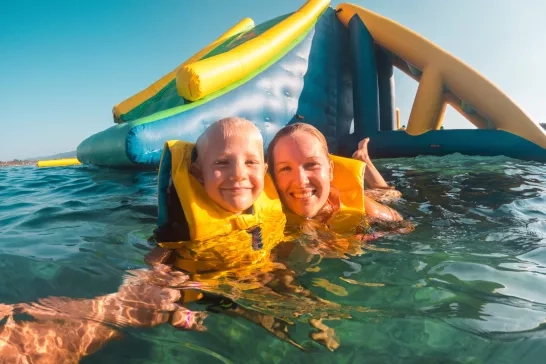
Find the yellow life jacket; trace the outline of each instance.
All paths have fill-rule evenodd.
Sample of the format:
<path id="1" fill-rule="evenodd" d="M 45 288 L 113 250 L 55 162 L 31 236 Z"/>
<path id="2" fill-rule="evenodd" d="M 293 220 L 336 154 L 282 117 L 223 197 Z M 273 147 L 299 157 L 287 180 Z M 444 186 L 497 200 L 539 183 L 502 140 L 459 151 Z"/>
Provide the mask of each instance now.
<path id="1" fill-rule="evenodd" d="M 194 144 L 181 141 L 168 141 L 165 145 L 164 153 L 170 153 L 171 177 L 188 224 L 190 240 L 178 242 L 159 242 L 160 246 L 169 249 L 175 249 L 177 254 L 175 266 L 192 274 L 195 280 L 198 276 L 213 278 L 226 273 L 238 276 L 247 274 L 249 269 L 253 270 L 268 262 L 271 249 L 282 241 L 286 219 L 274 185 L 269 175 L 265 175 L 264 189 L 254 204 L 252 213 L 235 214 L 220 207 L 209 198 L 203 186 L 190 172 Z"/>
<path id="2" fill-rule="evenodd" d="M 340 234 L 348 235 L 361 233 L 366 226 L 367 222 L 364 201 L 364 174 L 366 165 L 364 162 L 354 159 L 330 155 L 330 158 L 333 162 L 333 179 L 331 183 L 331 188 L 336 189 L 339 193 L 340 204 L 339 209 L 334 216 L 329 219 L 326 224 L 330 230 Z M 286 211 L 289 223 L 288 231 L 298 227 L 305 223 L 304 219 L 290 212 Z"/>
<path id="3" fill-rule="evenodd" d="M 331 219 L 327 222 L 331 229 L 337 232 L 346 234 L 356 233 L 360 233 L 362 226 L 366 224 L 366 214 L 364 202 L 364 174 L 366 166 L 364 162 L 351 158 L 347 158 L 331 155 L 330 157 L 334 164 L 333 171 L 333 179 L 330 185 L 339 191 L 341 204 L 339 212 Z"/>

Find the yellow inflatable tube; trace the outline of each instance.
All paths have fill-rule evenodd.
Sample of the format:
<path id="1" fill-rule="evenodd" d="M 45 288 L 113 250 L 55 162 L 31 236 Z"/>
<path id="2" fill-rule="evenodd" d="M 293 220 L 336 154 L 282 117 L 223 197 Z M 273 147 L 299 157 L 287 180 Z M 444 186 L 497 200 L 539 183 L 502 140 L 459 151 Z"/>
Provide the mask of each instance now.
<path id="1" fill-rule="evenodd" d="M 354 15 L 358 15 L 364 23 L 376 42 L 412 65 L 422 71 L 416 96 L 406 130 L 409 134 L 416 135 L 439 128 L 446 101 L 453 104 L 453 100 L 444 98 L 444 86 L 456 97 L 468 104 L 484 118 L 487 124 L 496 129 L 506 131 L 531 141 L 546 149 L 546 133 L 530 117 L 496 86 L 468 65 L 415 32 L 389 19 L 358 6 L 344 3 L 337 7 L 337 17 L 346 27 Z M 484 122 L 478 118 L 469 118 L 478 128 L 483 127 Z"/>
<path id="2" fill-rule="evenodd" d="M 237 47 L 226 52 L 206 59 L 184 65 L 177 73 L 177 89 L 179 94 L 186 99 L 193 101 L 201 99 L 243 78 L 265 64 L 272 58 L 284 49 L 313 24 L 328 6 L 330 2 L 329 0 L 310 0 L 293 14 L 257 37 L 246 42 Z"/>
<path id="3" fill-rule="evenodd" d="M 124 121 L 119 118 L 152 97 L 165 87 L 168 83 L 174 80 L 179 69 L 185 65 L 199 60 L 229 38 L 237 34 L 250 29 L 254 27 L 254 23 L 252 19 L 246 17 L 207 46 L 184 62 L 174 70 L 167 74 L 147 88 L 116 105 L 113 109 L 113 113 L 116 124 Z"/>
<path id="4" fill-rule="evenodd" d="M 37 166 L 40 167 L 57 167 L 64 166 L 79 165 L 82 163 L 76 158 L 70 158 L 68 159 L 47 160 L 39 161 L 37 162 Z"/>

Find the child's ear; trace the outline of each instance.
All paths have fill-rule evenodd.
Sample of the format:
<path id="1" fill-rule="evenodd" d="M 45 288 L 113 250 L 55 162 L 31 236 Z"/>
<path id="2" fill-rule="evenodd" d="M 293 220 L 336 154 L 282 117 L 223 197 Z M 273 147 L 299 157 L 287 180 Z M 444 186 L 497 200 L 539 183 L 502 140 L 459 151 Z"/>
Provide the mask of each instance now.
<path id="1" fill-rule="evenodd" d="M 268 169 L 268 164 L 266 163 L 264 163 L 264 175 L 267 173 Z"/>
<path id="2" fill-rule="evenodd" d="M 334 164 L 333 162 L 330 158 L 329 162 L 330 168 L 330 183 L 333 179 L 334 175 L 333 176 Z"/>
<path id="3" fill-rule="evenodd" d="M 194 162 L 192 162 L 190 166 L 190 174 L 196 178 L 200 183 L 203 183 L 203 175 L 201 167 L 198 163 Z"/>

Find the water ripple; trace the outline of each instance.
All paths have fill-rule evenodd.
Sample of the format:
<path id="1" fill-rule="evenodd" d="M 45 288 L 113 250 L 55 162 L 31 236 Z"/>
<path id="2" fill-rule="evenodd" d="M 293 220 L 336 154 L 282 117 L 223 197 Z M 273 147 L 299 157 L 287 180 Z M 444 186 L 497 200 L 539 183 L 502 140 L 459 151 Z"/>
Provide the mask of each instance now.
<path id="1" fill-rule="evenodd" d="M 135 362 L 170 362 L 184 356 L 224 362 L 275 362 L 290 355 L 295 362 L 360 362 L 362 358 L 370 358 L 371 362 L 404 363 L 408 362 L 447 363 L 503 362 L 539 363 L 546 352 L 546 235 L 546 167 L 541 163 L 524 162 L 504 157 L 485 158 L 456 155 L 441 157 L 426 157 L 381 160 L 378 166 L 387 179 L 403 192 L 403 199 L 394 206 L 416 224 L 416 231 L 406 236 L 395 236 L 379 240 L 362 255 L 348 258 L 325 260 L 300 277 L 301 282 L 323 298 L 343 304 L 376 310 L 354 312 L 353 318 L 329 323 L 338 333 L 343 347 L 333 355 L 319 348 L 304 354 L 276 339 L 257 325 L 220 315 L 210 315 L 207 333 L 182 332 L 165 326 L 156 330 L 130 332 L 126 339 L 101 351 L 87 362 L 117 362 L 123 357 Z M 154 227 L 156 215 L 156 173 L 122 171 L 79 166 L 61 169 L 0 168 L 0 302 L 27 301 L 46 296 L 91 297 L 116 291 L 125 270 L 143 266 L 143 256 L 149 248 L 147 241 Z M 309 327 L 298 322 L 295 337 L 306 346 L 314 345 L 308 339 Z M 346 291 L 348 295 L 340 297 L 324 288 L 332 285 Z M 329 285 L 312 286 L 318 277 Z"/>

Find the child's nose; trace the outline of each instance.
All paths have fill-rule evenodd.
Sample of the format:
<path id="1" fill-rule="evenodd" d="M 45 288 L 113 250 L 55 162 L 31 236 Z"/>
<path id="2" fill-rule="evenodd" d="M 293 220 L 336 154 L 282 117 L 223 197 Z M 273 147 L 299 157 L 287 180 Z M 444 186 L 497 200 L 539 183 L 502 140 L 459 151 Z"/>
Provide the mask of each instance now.
<path id="1" fill-rule="evenodd" d="M 236 163 L 233 168 L 231 176 L 232 181 L 233 180 L 242 180 L 246 178 L 247 172 L 244 163 Z"/>

